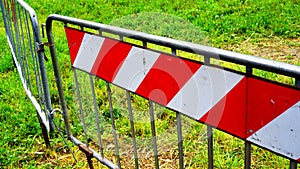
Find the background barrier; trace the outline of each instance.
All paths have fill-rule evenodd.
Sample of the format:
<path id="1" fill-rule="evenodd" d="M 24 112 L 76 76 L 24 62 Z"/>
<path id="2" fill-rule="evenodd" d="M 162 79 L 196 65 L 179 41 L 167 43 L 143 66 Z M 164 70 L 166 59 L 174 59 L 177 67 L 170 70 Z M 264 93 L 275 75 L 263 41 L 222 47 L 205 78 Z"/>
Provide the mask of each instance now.
<path id="1" fill-rule="evenodd" d="M 46 26 L 49 44 L 53 44 L 54 40 L 52 34 L 52 21 L 60 21 L 64 23 L 70 51 L 70 57 L 73 69 L 78 108 L 80 114 L 86 143 L 84 147 L 72 134 L 68 117 L 68 110 L 64 94 L 64 89 L 54 46 L 50 45 L 50 49 L 57 83 L 66 131 L 69 138 L 83 149 L 89 158 L 93 156 L 103 163 L 108 163 L 100 160 L 106 155 L 103 151 L 103 144 L 102 127 L 99 118 L 103 116 L 102 107 L 98 103 L 97 87 L 102 87 L 94 83 L 105 83 L 108 104 L 111 121 L 112 133 L 116 159 L 116 163 L 120 169 L 123 161 L 120 152 L 120 137 L 116 128 L 114 106 L 111 84 L 120 90 L 125 90 L 128 113 L 132 142 L 135 166 L 137 169 L 141 165 L 136 140 L 135 122 L 132 118 L 132 104 L 135 104 L 133 97 L 137 95 L 141 96 L 148 105 L 152 139 L 152 149 L 156 169 L 160 166 L 157 142 L 157 128 L 155 124 L 155 118 L 157 114 L 154 110 L 154 104 L 169 108 L 176 116 L 179 167 L 184 169 L 184 157 L 182 145 L 182 129 L 181 114 L 198 121 L 207 124 L 208 148 L 208 167 L 213 169 L 213 139 L 212 128 L 215 127 L 241 139 L 245 140 L 245 168 L 250 168 L 251 158 L 251 143 L 290 159 L 290 168 L 296 168 L 299 160 L 298 140 L 299 128 L 297 121 L 299 117 L 299 88 L 282 84 L 257 77 L 251 74 L 253 69 L 259 69 L 285 75 L 295 79 L 295 85 L 299 85 L 300 67 L 213 48 L 156 36 L 73 18 L 57 15 L 50 15 L 47 20 Z M 96 115 L 97 141 L 100 154 L 89 148 L 89 137 L 87 124 L 89 111 Z M 214 64 L 213 59 L 219 59 L 223 61 L 245 66 L 245 70 L 237 71 Z M 81 86 L 90 86 L 90 96 L 89 100 L 93 106 L 87 109 L 83 99 Z M 183 51 L 201 56 L 204 62 L 200 62 L 180 57 L 176 54 L 180 51 Z M 169 48 L 171 52 L 148 49 L 148 44 L 154 44 Z M 80 82 L 78 73 L 86 72 L 89 77 L 90 84 L 87 84 L 87 79 Z M 89 149 L 94 153 L 87 153 Z M 93 79 L 95 75 L 100 78 Z M 133 43 L 136 39 L 139 43 Z M 109 167 L 114 168 L 110 163 Z"/>
<path id="2" fill-rule="evenodd" d="M 31 101 L 37 111 L 39 120 L 42 130 L 45 141 L 48 146 L 50 145 L 47 132 L 53 129 L 49 122 L 52 120 L 48 116 L 52 110 L 49 92 L 48 83 L 44 61 L 44 45 L 41 41 L 38 22 L 36 13 L 29 5 L 22 1 L 16 0 L 1 0 L 0 2 L 1 10 L 8 42 L 11 50 L 14 63 L 17 69 L 19 74 L 25 91 L 28 97 Z"/>

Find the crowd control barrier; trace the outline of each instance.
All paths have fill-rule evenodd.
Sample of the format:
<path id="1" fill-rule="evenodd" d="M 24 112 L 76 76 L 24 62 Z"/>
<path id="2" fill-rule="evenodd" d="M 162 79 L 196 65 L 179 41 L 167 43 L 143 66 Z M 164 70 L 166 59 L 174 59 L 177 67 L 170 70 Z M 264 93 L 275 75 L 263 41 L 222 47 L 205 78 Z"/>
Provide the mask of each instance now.
<path id="1" fill-rule="evenodd" d="M 17 69 L 21 79 L 23 87 L 28 97 L 34 106 L 37 112 L 38 117 L 45 141 L 48 146 L 50 145 L 48 136 L 47 132 L 53 131 L 50 114 L 52 110 L 51 105 L 48 83 L 44 61 L 44 45 L 41 41 L 38 21 L 37 20 L 37 16 L 34 10 L 27 4 L 21 0 L 0 0 L 0 5 L 7 38 L 9 46 L 10 47 L 15 66 Z"/>
<path id="2" fill-rule="evenodd" d="M 207 154 L 208 168 L 214 168 L 214 159 L 213 128 L 223 131 L 244 141 L 244 168 L 251 168 L 251 144 L 261 147 L 290 160 L 290 168 L 296 168 L 300 160 L 300 126 L 298 122 L 300 118 L 300 92 L 299 87 L 300 67 L 252 56 L 236 53 L 215 48 L 148 34 L 70 17 L 53 14 L 47 18 L 46 25 L 47 36 L 52 60 L 67 137 L 78 146 L 86 155 L 91 168 L 94 164 L 90 159 L 95 158 L 110 168 L 121 168 L 126 163 L 134 162 L 133 168 L 146 167 L 142 161 L 140 148 L 137 141 L 139 133 L 136 128 L 139 119 L 134 118 L 133 108 L 147 106 L 144 112 L 149 119 L 151 137 L 150 148 L 155 168 L 163 166 L 162 158 L 159 152 L 157 133 L 161 126 L 157 126 L 159 112 L 155 111 L 156 106 L 162 107 L 164 111 L 174 114 L 174 123 L 176 127 L 177 143 L 176 158 L 178 162 L 178 168 L 185 168 L 185 158 L 182 131 L 183 117 L 187 117 L 193 120 L 207 125 Z M 52 21 L 63 22 L 70 54 L 69 58 L 74 78 L 74 89 L 76 96 L 73 109 L 66 99 L 65 94 L 66 87 L 62 72 L 58 61 L 61 56 L 56 53 Z M 128 135 L 131 139 L 131 146 L 125 148 L 129 150 L 133 157 L 127 160 L 120 149 L 124 149 L 123 139 L 116 121 L 120 118 L 114 106 L 119 104 L 124 105 L 128 114 L 121 117 L 128 119 Z M 294 80 L 295 86 L 289 85 L 259 77 L 253 74 L 254 69 L 266 71 L 287 76 Z M 72 114 L 78 110 L 81 120 L 84 136 L 80 139 L 73 135 L 70 116 L 70 110 Z M 107 145 L 114 150 L 114 159 L 106 155 L 104 132 L 108 128 L 112 128 L 110 137 L 113 144 Z M 237 65 L 244 66 L 245 69 L 237 70 L 213 63 L 214 59 Z M 199 61 L 179 56 L 182 51 L 200 56 L 204 61 Z M 170 52 L 149 47 L 153 44 L 168 48 Z M 109 117 L 110 123 L 103 125 L 102 121 Z M 96 140 L 93 145 L 90 140 L 94 133 Z M 87 124 L 94 119 L 94 126 Z M 88 131 L 90 127 L 94 128 L 93 132 Z M 145 104 L 137 104 L 138 100 Z M 117 104 L 117 100 L 124 100 Z"/>

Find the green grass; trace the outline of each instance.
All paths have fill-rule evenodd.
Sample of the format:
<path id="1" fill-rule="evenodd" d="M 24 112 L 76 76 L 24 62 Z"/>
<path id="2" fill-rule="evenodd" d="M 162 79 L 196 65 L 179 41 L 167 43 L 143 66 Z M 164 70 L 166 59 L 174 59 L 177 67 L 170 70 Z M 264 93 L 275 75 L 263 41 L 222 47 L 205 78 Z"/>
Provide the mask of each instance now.
<path id="1" fill-rule="evenodd" d="M 278 1 L 274 0 L 262 1 L 251 0 L 239 1 L 224 0 L 220 1 L 150 1 L 96 1 L 90 0 L 56 1 L 46 0 L 42 2 L 33 0 L 26 1 L 36 10 L 40 23 L 45 22 L 46 17 L 51 13 L 55 13 L 128 28 L 168 37 L 195 42 L 244 53 L 255 55 L 299 65 L 300 31 L 300 1 Z M 0 61 L 0 168 L 82 168 L 87 167 L 83 154 L 79 152 L 75 146 L 71 146 L 79 162 L 75 162 L 60 138 L 56 135 L 51 141 L 52 148 L 48 149 L 44 146 L 35 110 L 24 92 L 17 72 L 14 68 L 9 49 L 6 40 L 2 20 L 0 18 Z M 168 169 L 176 167 L 176 151 L 174 147 L 176 138 L 174 124 L 175 114 L 156 105 L 158 141 L 162 158 L 160 162 L 166 164 Z M 185 163 L 189 168 L 206 168 L 207 163 L 206 156 L 205 127 L 201 124 L 195 124 L 184 118 L 186 124 L 184 130 L 185 135 L 184 150 L 186 156 Z M 215 168 L 243 168 L 243 141 L 219 131 L 215 131 Z M 125 94 L 113 86 L 114 113 L 116 117 L 116 126 L 121 134 L 120 141 L 123 146 L 120 151 L 127 155 L 131 153 L 130 148 L 126 147 L 130 133 L 126 103 L 124 100 Z M 136 112 L 134 118 L 139 119 L 136 123 L 136 130 L 138 137 L 138 145 L 147 147 L 151 145 L 150 128 L 147 106 L 148 102 L 138 96 L 133 96 L 133 107 Z M 252 161 L 253 168 L 287 168 L 288 160 L 253 146 Z M 80 137 L 82 132 L 79 121 L 79 114 L 75 111 L 74 98 L 74 87 L 72 72 L 63 70 L 64 83 L 67 101 L 70 111 L 70 117 L 74 134 Z M 55 25 L 54 35 L 62 69 L 69 70 L 70 66 L 66 41 L 61 25 Z M 98 98 L 97 99 L 103 118 L 102 125 L 107 126 L 110 122 L 107 98 L 102 94 L 106 92 L 102 81 L 96 81 Z M 295 83 L 290 79 L 257 70 L 255 74 L 262 77 L 290 84 Z M 51 96 L 53 107 L 59 106 L 53 74 L 49 73 Z M 107 127 L 103 134 L 107 136 L 105 140 L 106 151 L 111 156 L 114 150 L 110 145 L 112 140 L 111 131 Z M 95 138 L 95 128 L 94 115 L 88 114 L 87 119 L 89 137 Z M 47 64 L 48 72 L 52 72 L 50 60 Z M 92 109 L 91 105 L 85 104 L 86 111 Z M 143 164 L 154 160 L 141 159 Z M 83 76 L 79 79 L 83 82 L 88 78 Z M 133 163 L 128 162 L 127 167 L 132 167 Z M 122 160 L 129 160 L 126 155 Z M 243 69 L 238 66 L 234 69 Z M 93 162 L 96 166 L 101 164 Z M 88 92 L 84 96 L 90 96 Z M 88 91 L 86 87 L 83 91 Z M 148 157 L 145 152 L 144 157 Z"/>

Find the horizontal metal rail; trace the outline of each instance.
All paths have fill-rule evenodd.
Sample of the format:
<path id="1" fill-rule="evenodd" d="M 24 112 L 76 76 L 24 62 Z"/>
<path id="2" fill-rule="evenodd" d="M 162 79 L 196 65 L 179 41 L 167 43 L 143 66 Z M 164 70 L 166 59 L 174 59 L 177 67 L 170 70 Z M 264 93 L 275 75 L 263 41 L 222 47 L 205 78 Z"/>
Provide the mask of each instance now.
<path id="1" fill-rule="evenodd" d="M 47 27 L 47 31 L 51 29 L 51 22 L 54 20 L 76 25 L 106 32 L 138 40 L 145 41 L 159 45 L 189 52 L 201 55 L 212 58 L 218 58 L 218 59 L 255 68 L 272 72 L 296 78 L 300 78 L 300 67 L 284 63 L 253 56 L 243 54 L 224 50 L 216 48 L 192 43 L 168 38 L 131 30 L 129 30 L 118 27 L 93 22 L 71 17 L 54 14 L 50 14 L 46 22 Z"/>

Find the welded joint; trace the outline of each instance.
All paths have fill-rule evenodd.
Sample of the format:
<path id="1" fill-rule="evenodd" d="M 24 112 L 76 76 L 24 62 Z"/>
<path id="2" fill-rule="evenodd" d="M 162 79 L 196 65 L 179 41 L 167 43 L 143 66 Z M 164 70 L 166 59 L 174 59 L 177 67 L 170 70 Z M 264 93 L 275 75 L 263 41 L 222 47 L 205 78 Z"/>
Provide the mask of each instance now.
<path id="1" fill-rule="evenodd" d="M 89 149 L 86 145 L 82 144 L 78 144 L 79 150 L 80 150 L 86 154 L 87 161 L 90 169 L 94 169 L 92 160 L 93 156 L 93 151 Z"/>
<path id="2" fill-rule="evenodd" d="M 54 46 L 54 42 L 53 44 L 51 43 L 46 42 L 44 43 L 36 43 L 36 51 L 37 53 L 42 52 L 44 56 L 44 58 L 47 62 L 48 60 L 48 59 L 45 54 L 45 52 L 44 54 L 45 50 L 44 46 Z"/>
<path id="3" fill-rule="evenodd" d="M 79 149 L 80 150 L 86 154 L 86 156 L 92 158 L 93 157 L 93 153 L 92 150 L 90 150 L 87 146 L 83 144 L 80 144 L 78 145 Z"/>

